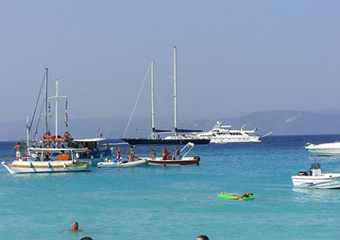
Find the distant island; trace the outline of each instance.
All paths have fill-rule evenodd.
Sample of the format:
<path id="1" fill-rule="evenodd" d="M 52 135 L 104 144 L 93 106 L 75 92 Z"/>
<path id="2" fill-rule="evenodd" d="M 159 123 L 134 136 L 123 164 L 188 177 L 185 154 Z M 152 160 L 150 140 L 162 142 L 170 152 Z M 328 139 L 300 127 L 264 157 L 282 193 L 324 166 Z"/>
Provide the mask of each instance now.
<path id="1" fill-rule="evenodd" d="M 262 135 L 272 131 L 274 135 L 295 135 L 340 134 L 340 110 L 325 110 L 316 112 L 291 110 L 280 110 L 276 111 L 264 111 L 252 113 L 244 116 L 232 118 L 213 118 L 208 120 L 186 121 L 180 123 L 181 127 L 190 129 L 201 129 L 207 131 L 211 129 L 217 121 L 221 121 L 226 125 L 231 125 L 235 128 L 239 128 L 246 124 L 246 129 L 251 129 L 258 128 L 258 133 Z M 76 119 L 70 119 L 68 131 L 77 138 L 92 137 L 96 136 L 98 128 L 102 132 L 104 137 L 115 139 L 122 137 L 128 120 L 128 116 L 124 117 L 104 118 L 94 118 L 82 120 Z M 0 122 L 0 141 L 15 141 L 21 139 L 25 139 L 25 120 L 21 121 Z M 150 136 L 150 119 L 146 117 L 141 117 L 135 116 L 131 123 L 127 136 L 134 137 L 145 137 Z M 157 119 L 158 128 L 172 129 L 172 119 Z"/>

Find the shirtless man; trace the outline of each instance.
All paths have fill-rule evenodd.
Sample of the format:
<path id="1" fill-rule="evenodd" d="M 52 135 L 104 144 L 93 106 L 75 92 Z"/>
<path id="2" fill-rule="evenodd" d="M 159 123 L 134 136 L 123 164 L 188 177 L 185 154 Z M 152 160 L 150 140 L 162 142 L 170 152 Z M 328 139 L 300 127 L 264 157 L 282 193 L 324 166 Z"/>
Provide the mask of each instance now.
<path id="1" fill-rule="evenodd" d="M 12 148 L 13 152 L 15 149 L 16 153 L 16 160 L 21 159 L 21 149 L 25 147 L 22 147 L 20 141 L 19 141 L 16 146 L 14 146 L 13 150 Z"/>
<path id="2" fill-rule="evenodd" d="M 167 150 L 165 146 L 162 151 L 160 153 L 161 157 L 162 155 L 162 160 L 167 160 Z"/>
<path id="3" fill-rule="evenodd" d="M 180 160 L 180 156 L 181 158 L 180 154 L 181 152 L 176 146 L 174 149 L 175 154 L 175 158 L 176 160 Z"/>
<path id="4" fill-rule="evenodd" d="M 155 159 L 156 158 L 156 154 L 154 150 L 151 148 L 150 152 L 151 152 L 152 159 Z"/>

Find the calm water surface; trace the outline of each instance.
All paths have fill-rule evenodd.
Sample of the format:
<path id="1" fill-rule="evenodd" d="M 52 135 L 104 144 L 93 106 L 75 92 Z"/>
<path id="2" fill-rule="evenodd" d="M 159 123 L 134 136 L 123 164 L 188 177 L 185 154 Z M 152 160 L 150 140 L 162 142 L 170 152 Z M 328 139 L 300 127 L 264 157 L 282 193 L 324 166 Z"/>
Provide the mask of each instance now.
<path id="1" fill-rule="evenodd" d="M 91 172 L 79 173 L 10 175 L 1 165 L 0 172 L 0 239 L 60 239 L 78 240 L 84 236 L 90 236 L 95 240 L 118 239 L 160 239 L 164 240 L 183 239 L 196 239 L 196 235 L 205 234 L 213 240 L 240 239 L 340 239 L 340 190 L 297 189 L 293 187 L 290 177 L 299 171 L 308 169 L 311 161 L 317 160 L 321 162 L 324 171 L 340 172 L 340 158 L 332 157 L 314 157 L 302 148 L 308 142 L 329 142 L 340 139 L 340 136 L 288 136 L 264 138 L 263 143 L 196 146 L 191 154 L 201 157 L 200 166 L 166 167 L 144 167 L 129 169 L 112 169 L 100 170 L 93 168 Z M 233 201 L 219 200 L 216 195 L 223 190 L 236 193 L 253 192 L 257 198 L 253 201 Z M 15 142 L 0 142 L 0 160 L 14 159 L 15 155 L 11 150 Z M 65 231 L 75 219 L 87 233 L 71 233 Z M 136 147 L 136 155 L 149 156 L 150 147 Z M 156 152 L 160 153 L 161 147 L 155 147 Z"/>

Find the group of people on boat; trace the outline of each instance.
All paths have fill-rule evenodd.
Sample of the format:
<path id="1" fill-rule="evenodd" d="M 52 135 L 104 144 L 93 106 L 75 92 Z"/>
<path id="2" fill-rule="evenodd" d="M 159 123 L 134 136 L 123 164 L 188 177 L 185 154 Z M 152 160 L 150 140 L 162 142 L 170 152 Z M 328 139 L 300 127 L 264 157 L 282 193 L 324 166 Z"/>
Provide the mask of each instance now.
<path id="1" fill-rule="evenodd" d="M 180 154 L 181 152 L 176 146 L 174 149 L 174 156 L 170 148 L 168 151 L 165 146 L 160 153 L 161 157 L 162 155 L 162 160 L 180 160 L 181 156 Z M 152 159 L 154 159 L 156 158 L 156 154 L 154 150 L 152 148 L 151 151 Z"/>

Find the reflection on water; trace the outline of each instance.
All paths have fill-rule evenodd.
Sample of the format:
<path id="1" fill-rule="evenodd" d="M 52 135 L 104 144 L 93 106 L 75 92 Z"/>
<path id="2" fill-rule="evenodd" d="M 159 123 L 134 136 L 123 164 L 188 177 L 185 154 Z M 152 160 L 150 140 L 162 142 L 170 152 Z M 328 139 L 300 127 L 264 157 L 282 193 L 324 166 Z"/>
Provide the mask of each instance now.
<path id="1" fill-rule="evenodd" d="M 318 189 L 304 188 L 300 188 L 294 187 L 296 188 L 292 188 L 293 192 L 297 193 L 294 198 L 294 201 L 301 202 L 339 202 L 340 204 L 340 190 L 338 189 Z"/>

